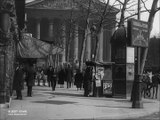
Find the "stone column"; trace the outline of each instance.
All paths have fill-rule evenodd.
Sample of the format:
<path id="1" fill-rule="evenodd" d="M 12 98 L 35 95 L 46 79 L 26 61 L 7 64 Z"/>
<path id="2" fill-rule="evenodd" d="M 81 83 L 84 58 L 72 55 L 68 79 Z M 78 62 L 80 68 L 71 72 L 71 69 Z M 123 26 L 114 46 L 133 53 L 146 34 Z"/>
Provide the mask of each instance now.
<path id="1" fill-rule="evenodd" d="M 36 22 L 36 38 L 39 39 L 40 39 L 40 19 L 37 19 Z"/>
<path id="2" fill-rule="evenodd" d="M 98 45 L 98 51 L 97 58 L 98 56 L 97 60 L 101 62 L 103 62 L 103 28 L 102 26 L 100 33 L 98 35 L 99 42 Z"/>
<path id="3" fill-rule="evenodd" d="M 49 25 L 48 34 L 49 40 L 51 40 L 52 42 L 54 34 L 53 27 L 53 19 L 50 19 L 49 21 Z"/>
<path id="4" fill-rule="evenodd" d="M 107 40 L 106 43 L 106 49 L 107 47 L 106 52 L 106 60 L 107 62 L 111 62 L 111 46 L 110 39 L 105 39 Z M 110 30 L 106 32 L 108 32 L 112 35 L 110 36 L 109 37 L 111 38 L 115 31 L 115 27 Z"/>
<path id="5" fill-rule="evenodd" d="M 49 41 L 53 41 L 53 33 L 54 35 L 53 26 L 53 19 L 49 19 L 49 23 L 48 34 L 48 39 Z M 56 55 L 52 55 L 52 50 L 53 48 L 51 44 L 50 51 L 48 59 L 50 65 L 53 66 L 54 66 L 55 61 L 54 63 L 55 57 L 52 57 Z M 53 58 L 54 58 L 54 59 L 53 60 Z"/>
<path id="6" fill-rule="evenodd" d="M 78 61 L 78 41 L 79 43 L 78 34 L 78 23 L 75 24 L 74 33 L 74 63 L 77 59 Z"/>
<path id="7" fill-rule="evenodd" d="M 85 55 L 86 60 L 91 60 L 91 32 L 89 28 L 87 28 L 86 32 L 88 33 L 86 33 L 87 35 L 86 45 L 85 52 L 86 50 Z"/>
<path id="8" fill-rule="evenodd" d="M 62 43 L 63 47 L 62 58 L 62 63 L 66 63 L 66 24 L 63 20 L 61 28 L 62 30 Z"/>

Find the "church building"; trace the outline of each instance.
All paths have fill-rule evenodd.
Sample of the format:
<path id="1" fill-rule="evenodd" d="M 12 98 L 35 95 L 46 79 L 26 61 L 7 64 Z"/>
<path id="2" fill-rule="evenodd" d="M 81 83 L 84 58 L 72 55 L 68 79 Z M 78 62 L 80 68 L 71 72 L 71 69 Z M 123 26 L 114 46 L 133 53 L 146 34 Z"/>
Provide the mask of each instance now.
<path id="1" fill-rule="evenodd" d="M 96 44 L 96 37 L 92 33 L 91 29 L 93 26 L 99 29 L 99 25 L 102 24 L 102 30 L 100 34 L 99 44 L 98 51 L 98 61 L 105 62 L 111 62 L 111 47 L 110 40 L 111 36 L 115 29 L 116 22 L 116 15 L 119 11 L 117 9 L 111 6 L 106 7 L 106 3 L 104 3 L 99 0 L 35 0 L 26 4 L 26 13 L 27 19 L 26 23 L 27 27 L 27 32 L 32 34 L 34 38 L 47 42 L 55 46 L 62 48 L 64 50 L 60 53 L 54 54 L 49 55 L 53 62 L 53 66 L 58 65 L 54 63 L 58 63 L 59 64 L 68 62 L 73 63 L 80 61 L 80 57 L 82 50 L 85 33 L 87 26 L 86 21 L 88 22 L 89 30 L 86 38 L 85 47 L 85 55 L 84 60 L 90 60 L 94 57 L 94 53 Z M 46 62 L 48 58 L 47 56 L 46 58 L 37 59 L 37 63 L 47 64 Z M 105 17 L 103 14 L 106 8 L 106 12 Z"/>

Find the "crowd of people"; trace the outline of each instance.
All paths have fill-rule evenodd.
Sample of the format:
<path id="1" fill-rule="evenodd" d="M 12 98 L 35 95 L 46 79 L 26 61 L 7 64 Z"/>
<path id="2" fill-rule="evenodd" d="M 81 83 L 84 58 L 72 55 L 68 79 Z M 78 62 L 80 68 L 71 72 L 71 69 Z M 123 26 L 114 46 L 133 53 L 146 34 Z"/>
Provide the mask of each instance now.
<path id="1" fill-rule="evenodd" d="M 71 88 L 74 85 L 78 86 L 76 87 L 80 89 L 82 88 L 83 79 L 82 75 L 84 74 L 78 69 L 73 69 L 71 65 L 69 64 L 67 65 L 62 66 L 62 64 L 59 68 L 55 68 L 52 66 L 50 66 L 46 69 L 45 69 L 42 67 L 38 67 L 35 74 L 35 83 L 37 82 L 36 86 L 41 86 L 40 84 L 41 82 L 43 83 L 42 86 L 47 86 L 46 85 L 46 81 L 48 86 L 48 87 L 52 87 L 53 92 L 54 91 L 57 83 L 58 85 L 59 83 L 60 88 L 63 88 L 64 86 L 65 81 L 67 84 L 67 88 Z M 81 74 L 81 78 L 79 80 L 79 74 Z"/>
<path id="2" fill-rule="evenodd" d="M 22 94 L 21 92 L 24 88 L 25 83 L 26 83 L 27 89 L 27 97 L 32 97 L 32 87 L 35 86 L 44 86 L 48 85 L 48 87 L 51 87 L 52 91 L 56 91 L 55 90 L 57 84 L 61 87 L 59 88 L 64 88 L 64 84 L 66 81 L 67 87 L 68 88 L 70 88 L 74 86 L 74 84 L 77 88 L 77 90 L 81 90 L 83 87 L 85 91 L 89 91 L 90 88 L 88 84 L 90 83 L 86 82 L 88 79 L 88 73 L 87 73 L 84 71 L 80 71 L 78 68 L 74 69 L 73 68 L 70 64 L 64 65 L 59 66 L 61 67 L 55 68 L 53 66 L 49 66 L 49 67 L 45 69 L 44 66 L 38 67 L 37 67 L 33 64 L 29 64 L 25 65 L 21 64 L 17 64 L 17 66 L 15 72 L 13 84 L 13 90 L 15 90 L 16 91 L 17 99 L 21 100 L 22 98 Z M 86 81 L 85 78 L 87 79 Z M 85 81 L 84 83 L 84 79 Z"/>
<path id="3" fill-rule="evenodd" d="M 141 94 L 145 99 L 146 95 L 147 97 L 156 98 L 157 100 L 158 90 L 158 86 L 160 83 L 160 72 L 158 71 L 157 71 L 153 73 L 152 74 L 152 70 L 147 70 L 149 71 L 144 71 L 143 75 L 142 76 L 141 90 Z"/>
<path id="4" fill-rule="evenodd" d="M 16 92 L 17 97 L 16 99 L 22 100 L 22 92 L 21 92 L 24 88 L 24 84 L 26 81 L 27 91 L 27 97 L 32 97 L 32 87 L 34 86 L 34 82 L 35 70 L 33 66 L 33 64 L 28 64 L 28 65 L 24 67 L 24 65 L 20 64 L 16 64 L 16 68 L 14 76 L 13 85 L 13 90 L 17 91 Z"/>

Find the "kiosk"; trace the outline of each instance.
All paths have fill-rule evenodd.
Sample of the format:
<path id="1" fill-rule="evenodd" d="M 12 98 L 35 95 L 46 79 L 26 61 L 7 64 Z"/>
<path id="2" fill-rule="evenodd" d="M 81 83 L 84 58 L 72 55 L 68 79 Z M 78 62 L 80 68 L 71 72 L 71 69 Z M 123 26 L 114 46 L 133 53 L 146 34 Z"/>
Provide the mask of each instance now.
<path id="1" fill-rule="evenodd" d="M 87 60 L 86 65 L 93 66 L 93 74 L 92 87 L 93 89 L 92 88 L 93 95 L 92 93 L 93 97 L 109 96 L 112 96 L 112 82 L 113 84 L 112 75 L 112 64 L 114 63 L 110 62 L 100 62 L 88 61 Z"/>
<path id="2" fill-rule="evenodd" d="M 134 47 L 129 46 L 128 43 L 126 35 L 126 28 L 123 26 L 122 26 L 116 30 L 113 35 L 111 40 L 112 50 L 111 59 L 112 57 L 112 62 L 116 62 L 115 63 L 113 67 L 113 86 L 112 84 L 113 90 L 113 97 L 116 97 L 125 98 L 132 95 L 131 94 L 132 89 L 135 73 L 135 67 L 134 69 L 135 63 L 134 64 L 135 58 L 135 51 Z"/>

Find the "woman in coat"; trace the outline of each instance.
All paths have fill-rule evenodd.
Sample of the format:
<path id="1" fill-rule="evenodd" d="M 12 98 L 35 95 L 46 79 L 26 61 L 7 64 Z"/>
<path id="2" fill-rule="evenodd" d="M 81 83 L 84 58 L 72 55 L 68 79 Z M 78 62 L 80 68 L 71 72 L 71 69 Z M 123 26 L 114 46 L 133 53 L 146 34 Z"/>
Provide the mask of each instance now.
<path id="1" fill-rule="evenodd" d="M 25 89 L 24 88 L 24 73 L 22 65 L 18 65 L 17 69 L 16 67 L 13 83 L 13 90 L 17 90 L 16 91 L 17 98 L 16 99 L 22 100 L 22 95 L 21 90 Z"/>

